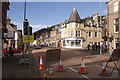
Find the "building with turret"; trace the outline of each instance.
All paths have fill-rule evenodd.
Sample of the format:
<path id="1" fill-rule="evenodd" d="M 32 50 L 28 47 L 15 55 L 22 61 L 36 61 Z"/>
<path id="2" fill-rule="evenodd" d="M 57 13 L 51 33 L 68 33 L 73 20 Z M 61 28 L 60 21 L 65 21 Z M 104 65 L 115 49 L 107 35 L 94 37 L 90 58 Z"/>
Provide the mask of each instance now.
<path id="1" fill-rule="evenodd" d="M 69 48 L 86 48 L 89 43 L 92 47 L 93 44 L 95 44 L 99 45 L 101 40 L 100 34 L 101 36 L 101 30 L 102 28 L 100 26 L 99 21 L 100 23 L 100 18 L 98 14 L 99 13 L 96 13 L 89 17 L 82 19 L 80 17 L 76 9 L 77 8 L 73 8 L 73 10 L 68 20 L 66 20 L 62 23 L 61 24 L 61 37 L 62 47 Z"/>
<path id="2" fill-rule="evenodd" d="M 100 42 L 104 43 L 103 46 L 107 44 L 106 43 L 104 40 L 105 34 L 107 34 L 106 31 L 106 16 L 102 16 L 100 17 L 98 13 L 97 12 L 88 17 L 87 17 L 83 19 L 81 19 L 80 15 L 79 15 L 77 10 L 75 9 L 77 8 L 73 8 L 72 12 L 68 20 L 66 20 L 58 24 L 51 26 L 52 30 L 51 29 L 49 34 L 48 32 L 49 37 L 45 38 L 42 37 L 45 33 L 42 33 L 41 35 L 41 40 L 43 40 L 41 43 L 49 43 L 51 47 L 55 47 L 72 48 L 87 48 L 88 44 L 92 47 L 92 45 L 100 45 Z M 102 21 L 102 26 L 100 26 L 100 20 L 101 19 L 102 19 L 101 23 Z M 46 40 L 44 40 L 42 39 L 44 39 Z M 47 39 L 48 38 L 50 39 Z"/>

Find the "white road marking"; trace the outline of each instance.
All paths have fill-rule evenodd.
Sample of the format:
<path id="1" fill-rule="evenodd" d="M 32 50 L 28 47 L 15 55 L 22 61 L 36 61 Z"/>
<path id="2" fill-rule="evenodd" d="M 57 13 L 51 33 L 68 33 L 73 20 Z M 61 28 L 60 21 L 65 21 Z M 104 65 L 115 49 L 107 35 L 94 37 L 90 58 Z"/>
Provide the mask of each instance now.
<path id="1" fill-rule="evenodd" d="M 113 69 L 105 68 L 108 70 L 112 70 Z M 95 66 L 101 67 L 103 66 L 97 65 Z M 116 69 L 115 71 L 114 69 L 113 71 L 117 73 Z"/>
<path id="2" fill-rule="evenodd" d="M 71 67 L 68 67 L 68 68 L 77 73 L 79 72 Z M 85 75 L 82 75 L 83 77 L 89 80 L 92 80 L 90 78 Z"/>

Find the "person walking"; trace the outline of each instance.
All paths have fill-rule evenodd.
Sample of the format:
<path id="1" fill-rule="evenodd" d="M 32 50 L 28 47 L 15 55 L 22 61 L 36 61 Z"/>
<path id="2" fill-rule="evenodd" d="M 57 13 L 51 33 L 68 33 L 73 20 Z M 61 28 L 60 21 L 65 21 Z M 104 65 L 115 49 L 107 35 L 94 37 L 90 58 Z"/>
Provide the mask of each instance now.
<path id="1" fill-rule="evenodd" d="M 9 55 L 12 56 L 13 56 L 13 50 L 11 46 L 9 48 Z"/>
<path id="2" fill-rule="evenodd" d="M 97 52 L 98 47 L 97 43 L 96 45 L 95 43 L 96 50 Z"/>
<path id="3" fill-rule="evenodd" d="M 94 47 L 95 47 L 93 43 L 92 48 L 94 52 Z"/>
<path id="4" fill-rule="evenodd" d="M 25 54 L 27 54 L 28 50 L 29 50 L 28 45 L 25 49 Z"/>
<path id="5" fill-rule="evenodd" d="M 90 47 L 90 46 L 88 43 L 88 51 Z"/>

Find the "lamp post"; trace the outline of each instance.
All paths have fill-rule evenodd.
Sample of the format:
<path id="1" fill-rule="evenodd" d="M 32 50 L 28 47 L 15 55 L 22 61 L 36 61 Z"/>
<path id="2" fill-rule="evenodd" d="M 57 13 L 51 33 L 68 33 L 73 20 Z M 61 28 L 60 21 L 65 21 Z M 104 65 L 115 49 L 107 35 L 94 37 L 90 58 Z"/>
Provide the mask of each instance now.
<path id="1" fill-rule="evenodd" d="M 30 34 L 30 30 L 29 26 L 30 28 L 28 20 L 26 18 L 26 0 L 25 0 L 24 11 L 24 18 L 23 25 L 24 35 L 27 35 L 29 38 Z M 24 46 L 27 46 L 25 47 L 26 49 L 28 45 L 29 51 L 29 56 L 28 54 L 29 60 L 29 78 L 31 78 L 31 55 L 30 42 L 27 43 L 26 42 Z M 24 58 L 25 56 L 25 62 L 26 60 L 26 52 L 25 54 Z M 23 51 L 24 53 L 24 50 Z"/>
<path id="2" fill-rule="evenodd" d="M 101 0 L 100 1 L 100 29 L 101 27 L 100 34 L 100 56 L 102 53 L 102 26 L 101 13 Z"/>

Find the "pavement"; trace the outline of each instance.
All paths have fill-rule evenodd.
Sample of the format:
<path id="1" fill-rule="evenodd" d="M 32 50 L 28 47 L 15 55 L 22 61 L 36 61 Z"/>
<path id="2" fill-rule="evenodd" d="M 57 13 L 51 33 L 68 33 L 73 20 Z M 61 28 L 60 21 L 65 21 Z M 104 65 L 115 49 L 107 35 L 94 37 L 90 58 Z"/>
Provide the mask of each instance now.
<path id="1" fill-rule="evenodd" d="M 33 56 L 31 56 L 31 64 L 29 65 L 30 64 L 26 64 L 20 65 L 19 61 L 22 56 L 21 54 L 16 54 L 18 55 L 10 56 L 9 56 L 2 58 L 2 79 L 4 80 L 5 79 L 9 79 L 14 78 L 15 80 L 21 78 L 19 79 L 26 78 L 33 78 L 31 77 L 35 74 L 38 74 L 37 66 L 35 62 L 35 60 Z M 26 56 L 28 56 L 27 54 Z"/>

